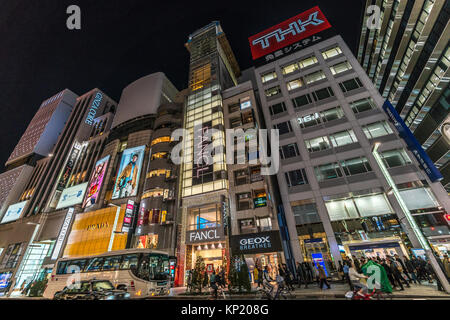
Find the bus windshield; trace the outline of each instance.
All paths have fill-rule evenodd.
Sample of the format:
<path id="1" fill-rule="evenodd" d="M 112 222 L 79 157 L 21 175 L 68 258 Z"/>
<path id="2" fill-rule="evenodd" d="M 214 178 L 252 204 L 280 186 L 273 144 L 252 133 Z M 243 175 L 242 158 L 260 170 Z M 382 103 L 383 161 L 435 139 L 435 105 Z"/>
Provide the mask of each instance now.
<path id="1" fill-rule="evenodd" d="M 137 272 L 137 276 L 145 280 L 168 280 L 169 276 L 169 260 L 168 256 L 154 253 L 144 254 L 143 256 Z"/>

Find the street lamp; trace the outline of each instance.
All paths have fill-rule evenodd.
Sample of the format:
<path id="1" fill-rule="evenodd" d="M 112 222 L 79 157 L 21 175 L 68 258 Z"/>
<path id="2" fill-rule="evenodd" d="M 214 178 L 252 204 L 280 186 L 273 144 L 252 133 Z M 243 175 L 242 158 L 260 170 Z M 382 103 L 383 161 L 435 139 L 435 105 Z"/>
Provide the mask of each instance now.
<path id="1" fill-rule="evenodd" d="M 407 229 L 411 229 L 409 233 L 415 237 L 419 243 L 422 249 L 424 249 L 427 256 L 436 274 L 444 289 L 448 293 L 450 293 L 450 289 L 449 284 L 432 251 L 429 245 L 427 240 L 424 236 L 421 230 L 417 224 L 407 206 L 403 200 L 398 189 L 393 179 L 383 161 L 379 153 L 378 154 L 378 149 L 381 145 L 381 143 L 377 142 L 373 145 L 372 153 L 378 165 L 382 172 L 390 187 L 388 193 L 393 193 L 393 194 L 400 206 L 408 223 L 405 224 Z"/>

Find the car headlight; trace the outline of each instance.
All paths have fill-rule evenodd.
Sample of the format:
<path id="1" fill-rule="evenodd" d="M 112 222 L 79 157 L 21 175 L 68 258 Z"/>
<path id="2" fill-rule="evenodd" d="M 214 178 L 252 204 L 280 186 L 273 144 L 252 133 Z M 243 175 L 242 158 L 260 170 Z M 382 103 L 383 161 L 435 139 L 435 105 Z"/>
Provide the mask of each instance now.
<path id="1" fill-rule="evenodd" d="M 128 298 L 126 299 L 130 298 L 130 294 L 129 293 L 125 293 L 124 296 L 124 298 Z"/>
<path id="2" fill-rule="evenodd" d="M 106 300 L 114 300 L 115 298 L 115 296 L 113 295 L 108 295 L 110 296 L 106 296 L 105 299 Z"/>

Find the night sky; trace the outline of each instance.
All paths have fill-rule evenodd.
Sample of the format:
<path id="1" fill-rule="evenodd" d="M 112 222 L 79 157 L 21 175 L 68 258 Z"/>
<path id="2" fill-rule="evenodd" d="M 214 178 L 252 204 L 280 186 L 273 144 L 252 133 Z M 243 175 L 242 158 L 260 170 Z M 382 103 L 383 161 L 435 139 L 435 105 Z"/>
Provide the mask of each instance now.
<path id="1" fill-rule="evenodd" d="M 80 95 L 96 87 L 102 90 L 118 102 L 123 88 L 140 77 L 159 71 L 164 72 L 179 90 L 187 86 L 189 55 L 184 45 L 190 33 L 214 20 L 220 21 L 242 70 L 252 66 L 248 37 L 312 7 L 318 5 L 337 32 L 341 35 L 355 54 L 359 35 L 364 0 L 266 1 L 237 1 L 221 0 L 198 2 L 188 0 L 183 2 L 143 0 L 91 0 L 87 1 L 65 0 L 0 0 L 0 108 L 1 112 L 0 141 L 0 172 L 4 172 L 4 164 L 43 100 L 66 88 Z M 71 3 L 81 7 L 81 30 L 70 31 L 66 27 L 66 9 Z"/>

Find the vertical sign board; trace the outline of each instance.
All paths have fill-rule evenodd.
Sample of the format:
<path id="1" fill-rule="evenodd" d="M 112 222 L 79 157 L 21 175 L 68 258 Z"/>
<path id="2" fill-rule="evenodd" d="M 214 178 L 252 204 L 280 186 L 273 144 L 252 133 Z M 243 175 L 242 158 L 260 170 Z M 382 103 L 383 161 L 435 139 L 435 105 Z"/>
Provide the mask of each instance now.
<path id="1" fill-rule="evenodd" d="M 441 180 L 444 178 L 440 172 L 435 166 L 433 162 L 409 129 L 406 124 L 397 112 L 391 103 L 387 99 L 383 105 L 383 109 L 387 114 L 390 120 L 394 125 L 398 131 L 400 136 L 406 143 L 409 149 L 413 154 L 419 163 L 420 165 L 432 182 L 436 182 Z"/>
<path id="2" fill-rule="evenodd" d="M 248 38 L 249 41 L 253 60 L 258 61 L 269 62 L 302 49 L 321 40 L 323 35 L 328 37 L 334 34 L 327 29 L 332 27 L 318 6 L 316 6 L 289 19 Z M 327 34 L 322 32 L 327 30 Z M 322 31 L 321 35 L 316 35 Z"/>
<path id="3" fill-rule="evenodd" d="M 61 250 L 62 246 L 67 234 L 68 229 L 71 223 L 74 213 L 74 208 L 72 207 L 70 208 L 69 208 L 67 213 L 60 231 L 57 240 L 56 244 L 51 257 L 51 260 L 55 260 L 58 259 L 59 254 Z"/>
<path id="4" fill-rule="evenodd" d="M 73 168 L 80 152 L 82 148 L 81 144 L 75 141 L 70 154 L 68 160 L 62 173 L 56 189 L 59 191 L 63 191 L 65 188 L 68 182 Z"/>
<path id="5" fill-rule="evenodd" d="M 134 206 L 134 201 L 130 200 L 127 201 L 127 202 L 124 219 L 121 232 L 129 232 L 130 227 L 131 229 L 135 205 Z"/>

